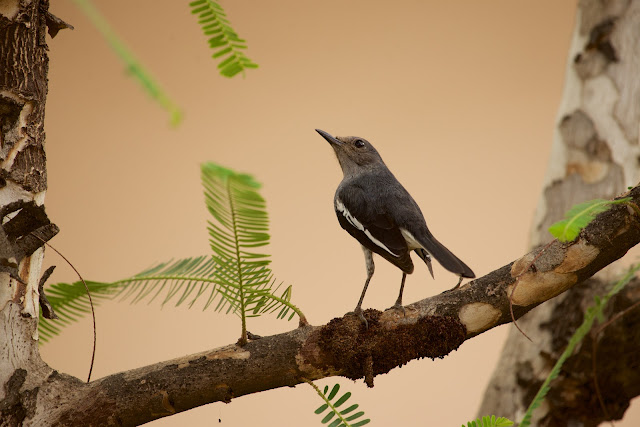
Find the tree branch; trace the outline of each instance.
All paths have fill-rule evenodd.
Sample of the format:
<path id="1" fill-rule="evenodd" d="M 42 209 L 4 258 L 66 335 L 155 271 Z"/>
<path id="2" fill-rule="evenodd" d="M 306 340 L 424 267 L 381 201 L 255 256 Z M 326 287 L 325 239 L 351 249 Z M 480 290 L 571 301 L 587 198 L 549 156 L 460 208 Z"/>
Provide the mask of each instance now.
<path id="1" fill-rule="evenodd" d="M 519 259 L 463 286 L 458 290 L 428 298 L 407 306 L 405 316 L 395 311 L 380 312 L 370 309 L 364 313 L 370 323 L 368 330 L 352 315 L 334 319 L 326 325 L 303 327 L 289 332 L 255 340 L 242 347 L 231 345 L 116 374 L 85 384 L 75 378 L 54 372 L 40 388 L 38 394 L 54 396 L 48 405 L 40 405 L 33 419 L 35 424 L 139 424 L 216 401 L 228 402 L 235 397 L 285 386 L 294 386 L 302 382 L 302 378 L 315 379 L 339 375 L 354 379 L 363 378 L 372 386 L 374 376 L 389 371 L 414 359 L 443 357 L 466 340 L 494 327 L 511 321 L 508 297 L 519 274 L 519 283 L 513 295 L 514 313 L 517 319 L 541 303 L 586 280 L 599 270 L 618 259 L 640 241 L 640 221 L 632 209 L 625 205 L 618 205 L 601 214 L 571 243 L 554 242 L 540 255 L 537 249 Z M 640 204 L 640 188 L 636 187 L 628 193 L 635 204 Z M 528 270 L 524 271 L 538 254 L 537 259 Z"/>

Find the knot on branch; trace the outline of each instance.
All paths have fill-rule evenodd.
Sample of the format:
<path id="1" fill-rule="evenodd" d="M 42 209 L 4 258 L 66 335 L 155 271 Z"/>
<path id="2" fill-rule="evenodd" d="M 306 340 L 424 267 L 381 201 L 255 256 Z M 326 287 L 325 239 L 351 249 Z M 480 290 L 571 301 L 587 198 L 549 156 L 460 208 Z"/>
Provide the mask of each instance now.
<path id="1" fill-rule="evenodd" d="M 351 379 L 367 378 L 367 384 L 373 387 L 373 376 L 388 372 L 395 367 L 404 365 L 410 360 L 428 357 L 432 359 L 442 358 L 460 346 L 466 337 L 466 328 L 457 318 L 441 316 L 426 316 L 419 319 L 414 323 L 394 324 L 380 322 L 381 311 L 369 309 L 364 312 L 369 324 L 368 330 L 356 316 L 350 315 L 332 320 L 320 329 L 317 344 L 323 357 L 319 358 L 327 365 L 322 368 L 330 367 L 339 371 L 341 375 Z"/>

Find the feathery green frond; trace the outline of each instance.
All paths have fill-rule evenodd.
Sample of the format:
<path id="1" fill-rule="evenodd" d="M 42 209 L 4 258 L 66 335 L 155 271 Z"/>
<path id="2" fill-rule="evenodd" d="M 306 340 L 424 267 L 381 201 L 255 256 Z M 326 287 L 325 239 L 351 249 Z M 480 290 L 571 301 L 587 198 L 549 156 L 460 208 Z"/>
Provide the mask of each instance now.
<path id="1" fill-rule="evenodd" d="M 175 307 L 185 303 L 191 308 L 200 300 L 204 302 L 203 309 L 207 308 L 217 301 L 217 311 L 232 311 L 222 294 L 234 293 L 218 286 L 215 272 L 218 265 L 209 255 L 161 263 L 131 277 L 109 283 L 99 282 L 86 282 L 96 305 L 103 301 L 117 299 L 122 301 L 129 300 L 133 303 L 160 301 L 162 305 L 175 301 Z M 90 312 L 88 297 L 82 281 L 71 283 L 57 283 L 47 287 L 46 292 L 49 301 L 60 320 L 51 320 L 40 317 L 39 328 L 40 342 L 45 343 L 52 337 L 59 334 L 62 327 L 78 320 Z M 258 289 L 251 289 L 246 305 L 248 318 L 264 314 L 277 313 L 277 318 L 291 320 L 296 313 L 305 318 L 298 308 L 291 303 L 291 286 L 286 287 L 278 297 L 276 293 L 281 288 L 282 283 L 276 285 L 274 277 L 269 276 L 268 286 Z"/>
<path id="2" fill-rule="evenodd" d="M 467 427 L 508 427 L 513 425 L 514 423 L 507 418 L 501 417 L 496 418 L 494 414 L 491 416 L 485 416 L 469 422 L 467 423 Z M 463 423 L 462 427 L 465 427 Z"/>
<path id="3" fill-rule="evenodd" d="M 531 424 L 532 414 L 535 409 L 540 406 L 549 390 L 551 381 L 558 377 L 563 364 L 572 354 L 575 348 L 584 338 L 589 332 L 595 320 L 603 318 L 603 311 L 610 298 L 611 298 L 626 286 L 640 269 L 640 264 L 631 267 L 625 276 L 620 279 L 604 297 L 596 297 L 594 306 L 590 307 L 586 310 L 582 324 L 579 326 L 570 339 L 567 347 L 558 359 L 550 373 L 543 383 L 527 410 L 519 426 L 522 427 L 527 427 Z"/>
<path id="4" fill-rule="evenodd" d="M 199 19 L 198 22 L 201 25 L 204 35 L 208 37 L 208 43 L 211 49 L 216 50 L 211 57 L 222 60 L 218 65 L 221 75 L 228 77 L 232 77 L 246 69 L 253 68 L 257 68 L 258 64 L 254 63 L 242 52 L 247 48 L 246 41 L 240 38 L 230 25 L 224 10 L 217 1 L 211 0 L 196 0 L 189 3 L 192 14 L 197 14 Z"/>
<path id="5" fill-rule="evenodd" d="M 329 386 L 324 386 L 324 391 L 322 391 L 310 380 L 304 379 L 305 382 L 312 386 L 318 395 L 323 399 L 325 403 L 316 409 L 315 413 L 320 415 L 329 410 L 322 418 L 321 423 L 326 424 L 333 420 L 328 426 L 331 427 L 359 427 L 370 423 L 370 419 L 357 420 L 363 416 L 365 412 L 361 411 L 353 413 L 359 406 L 358 404 L 353 404 L 340 411 L 339 407 L 346 403 L 351 396 L 351 392 L 347 392 L 343 394 L 337 399 L 333 401 L 336 397 L 340 388 L 340 384 L 335 384 L 328 394 Z"/>
<path id="6" fill-rule="evenodd" d="M 118 288 L 118 293 L 114 296 L 122 300 L 131 299 L 131 303 L 137 303 L 145 300 L 149 303 L 155 300 L 161 295 L 161 304 L 164 305 L 175 299 L 175 307 L 187 301 L 188 307 L 192 307 L 201 296 L 208 293 L 211 298 L 215 298 L 216 294 L 215 282 L 212 273 L 216 266 L 214 261 L 208 256 L 200 256 L 193 258 L 187 258 L 158 264 L 129 278 L 123 279 L 112 283 L 113 286 Z"/>
<path id="7" fill-rule="evenodd" d="M 268 255 L 256 252 L 256 248 L 269 244 L 268 219 L 265 201 L 258 192 L 260 185 L 252 176 L 235 172 L 227 168 L 211 163 L 206 163 L 201 166 L 201 175 L 205 196 L 205 203 L 214 220 L 209 222 L 210 245 L 213 251 L 212 258 L 217 266 L 212 272 L 220 294 L 224 300 L 218 303 L 215 310 L 221 310 L 228 305 L 227 312 L 233 312 L 241 317 L 242 325 L 241 342 L 246 342 L 246 318 L 273 312 L 279 309 L 278 318 L 284 318 L 290 309 L 300 314 L 299 310 L 290 303 L 291 289 L 287 287 L 280 298 L 274 294 L 280 285 L 274 288 L 275 282 L 268 266 L 270 262 Z"/>
<path id="8" fill-rule="evenodd" d="M 124 63 L 128 72 L 136 79 L 147 93 L 155 100 L 159 103 L 162 108 L 169 112 L 171 125 L 176 126 L 182 121 L 182 114 L 180 110 L 162 89 L 152 76 L 144 68 L 135 56 L 125 45 L 115 33 L 107 21 L 89 0 L 73 0 L 80 9 L 84 12 L 112 49 L 116 54 Z"/>
<path id="9" fill-rule="evenodd" d="M 597 215 L 609 209 L 613 205 L 629 202 L 632 198 L 624 198 L 615 200 L 594 199 L 574 206 L 565 214 L 565 219 L 558 221 L 549 227 L 549 232 L 561 242 L 566 242 L 573 241 L 579 235 L 580 231 L 592 222 Z"/>

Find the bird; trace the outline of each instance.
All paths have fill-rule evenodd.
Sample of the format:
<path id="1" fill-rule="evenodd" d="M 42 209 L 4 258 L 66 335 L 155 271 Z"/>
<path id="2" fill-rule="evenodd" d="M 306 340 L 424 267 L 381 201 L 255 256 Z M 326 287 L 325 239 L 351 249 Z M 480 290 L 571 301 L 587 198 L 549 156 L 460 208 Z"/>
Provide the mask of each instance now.
<path id="1" fill-rule="evenodd" d="M 429 230 L 423 215 L 417 203 L 387 167 L 378 152 L 369 141 L 359 137 L 335 137 L 319 128 L 315 130 L 329 143 L 334 150 L 344 175 L 335 193 L 334 200 L 334 207 L 340 226 L 360 243 L 364 254 L 367 275 L 363 290 L 354 312 L 362 321 L 368 327 L 362 311 L 363 300 L 374 272 L 373 252 L 378 254 L 402 271 L 402 277 L 399 294 L 395 304 L 390 308 L 404 311 L 402 299 L 406 276 L 415 270 L 410 254 L 414 252 L 423 260 L 433 279 L 432 257 L 436 259 L 445 269 L 459 276 L 458 282 L 451 290 L 457 289 L 464 278 L 475 278 L 474 272 L 462 261 L 437 240 Z"/>

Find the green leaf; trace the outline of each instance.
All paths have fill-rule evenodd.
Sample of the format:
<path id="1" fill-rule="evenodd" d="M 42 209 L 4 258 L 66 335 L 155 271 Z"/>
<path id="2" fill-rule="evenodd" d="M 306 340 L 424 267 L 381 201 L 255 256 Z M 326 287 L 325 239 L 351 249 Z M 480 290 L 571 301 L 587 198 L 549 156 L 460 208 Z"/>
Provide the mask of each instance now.
<path id="1" fill-rule="evenodd" d="M 323 412 L 327 409 L 329 405 L 325 403 L 325 404 L 322 405 L 317 409 L 315 411 L 316 414 L 319 414 Z"/>
<path id="2" fill-rule="evenodd" d="M 334 412 L 330 412 L 326 414 L 322 420 L 322 424 L 325 424 L 332 419 L 335 415 L 335 413 Z"/>
<path id="3" fill-rule="evenodd" d="M 363 410 L 352 415 L 345 419 L 348 421 L 351 421 L 356 419 L 364 415 L 364 414 Z"/>
<path id="4" fill-rule="evenodd" d="M 631 198 L 624 198 L 622 199 L 612 200 L 596 199 L 573 206 L 565 215 L 565 219 L 557 222 L 549 227 L 549 232 L 556 238 L 562 242 L 567 242 L 575 240 L 582 229 L 589 225 L 597 215 L 609 209 L 612 205 L 625 203 L 631 200 Z"/>
<path id="5" fill-rule="evenodd" d="M 212 55 L 213 58 L 224 58 L 218 66 L 221 75 L 227 77 L 232 77 L 240 73 L 243 73 L 245 69 L 258 67 L 258 65 L 251 61 L 243 52 L 246 48 L 245 41 L 239 37 L 235 30 L 230 26 L 229 22 L 226 18 L 226 14 L 218 2 L 214 0 L 201 0 L 203 1 L 190 3 L 191 13 L 198 16 L 198 22 L 201 26 L 203 32 L 208 38 L 207 41 L 211 49 L 222 48 Z"/>
<path id="6" fill-rule="evenodd" d="M 213 58 L 217 58 L 221 56 L 225 55 L 232 51 L 232 49 L 231 47 L 227 47 L 227 48 L 221 50 L 217 52 L 212 55 Z"/>
<path id="7" fill-rule="evenodd" d="M 348 392 L 346 393 L 336 401 L 334 405 L 336 408 L 340 406 L 350 398 L 351 394 L 351 392 Z"/>
<path id="8" fill-rule="evenodd" d="M 335 396 L 339 390 L 340 386 L 339 384 L 335 384 L 327 397 L 330 400 L 332 400 Z"/>
<path id="9" fill-rule="evenodd" d="M 358 408 L 359 406 L 358 404 L 354 404 L 348 407 L 348 408 L 341 411 L 340 414 L 347 414 Z"/>

